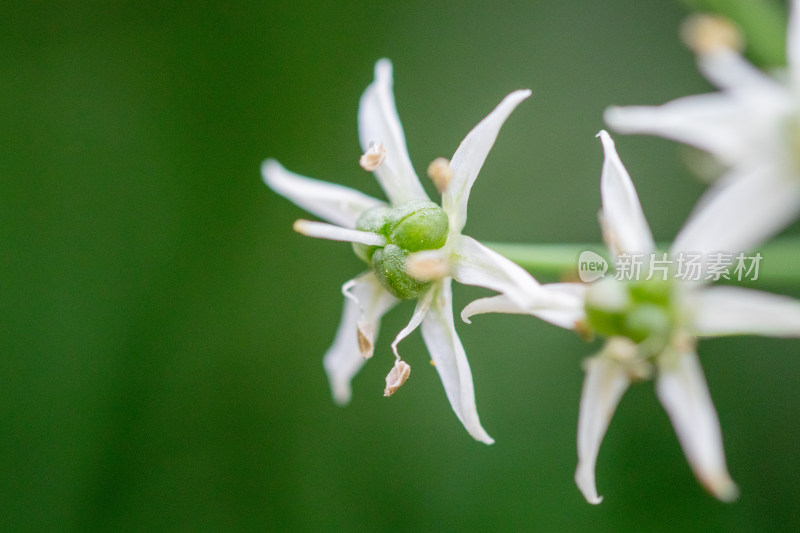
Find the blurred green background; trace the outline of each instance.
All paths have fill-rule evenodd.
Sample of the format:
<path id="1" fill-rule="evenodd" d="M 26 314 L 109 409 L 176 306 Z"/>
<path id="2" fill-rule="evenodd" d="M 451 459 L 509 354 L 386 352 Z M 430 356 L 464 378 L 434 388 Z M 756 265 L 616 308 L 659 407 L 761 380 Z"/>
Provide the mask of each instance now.
<path id="1" fill-rule="evenodd" d="M 482 241 L 598 242 L 601 111 L 610 104 L 656 104 L 681 95 L 710 90 L 676 35 L 687 8 L 672 0 L 539 1 L 471 2 L 163 2 L 6 3 L 0 23 L 0 335 L 0 529 L 7 531 L 395 531 L 515 530 L 572 531 L 786 531 L 800 527 L 800 386 L 800 341 L 744 337 L 701 342 L 701 358 L 722 425 L 730 470 L 743 495 L 734 505 L 719 504 L 696 484 L 650 382 L 633 386 L 621 403 L 599 455 L 597 477 L 603 504 L 590 507 L 572 482 L 582 359 L 598 347 L 529 317 L 489 315 L 457 326 L 471 361 L 481 419 L 497 443 L 490 447 L 474 442 L 455 419 L 417 332 L 400 346 L 415 371 L 411 380 L 391 399 L 382 398 L 383 378 L 393 363 L 388 344 L 412 314 L 408 303 L 386 316 L 374 358 L 355 379 L 353 403 L 345 409 L 333 405 L 320 361 L 335 332 L 342 303 L 340 285 L 363 267 L 346 245 L 303 238 L 290 229 L 303 212 L 262 185 L 258 165 L 273 156 L 291 170 L 381 195 L 373 178 L 358 167 L 357 104 L 379 57 L 393 59 L 397 105 L 418 174 L 434 157 L 451 155 L 465 134 L 511 90 L 530 87 L 534 94 L 510 117 L 473 190 L 466 232 Z M 672 239 L 704 187 L 686 170 L 678 145 L 654 138 L 615 136 L 618 148 L 633 177 L 657 240 Z M 456 309 L 487 292 L 456 285 Z M 800 296 L 800 287 L 767 288 Z"/>

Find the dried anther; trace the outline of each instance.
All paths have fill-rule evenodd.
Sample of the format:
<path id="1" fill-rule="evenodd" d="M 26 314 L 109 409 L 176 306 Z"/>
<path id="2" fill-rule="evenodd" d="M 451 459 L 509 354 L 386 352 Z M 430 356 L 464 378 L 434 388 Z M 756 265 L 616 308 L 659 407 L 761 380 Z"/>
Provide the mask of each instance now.
<path id="1" fill-rule="evenodd" d="M 410 365 L 401 360 L 397 360 L 391 371 L 389 373 L 386 378 L 386 387 L 383 395 L 387 397 L 392 395 L 403 385 L 410 375 Z"/>

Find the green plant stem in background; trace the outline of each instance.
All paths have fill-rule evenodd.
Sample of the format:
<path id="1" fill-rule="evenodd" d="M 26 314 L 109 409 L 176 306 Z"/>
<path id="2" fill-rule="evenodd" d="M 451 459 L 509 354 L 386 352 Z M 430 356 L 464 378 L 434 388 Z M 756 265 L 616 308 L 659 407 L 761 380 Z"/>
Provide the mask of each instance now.
<path id="1" fill-rule="evenodd" d="M 683 3 L 693 10 L 711 12 L 727 17 L 739 25 L 745 36 L 747 52 L 754 62 L 764 67 L 778 67 L 786 64 L 785 46 L 786 38 L 785 32 L 787 16 L 785 7 L 778 0 L 682 0 Z"/>
<path id="2" fill-rule="evenodd" d="M 541 244 L 495 243 L 490 242 L 486 245 L 538 276 L 550 276 L 576 278 L 579 254 L 584 251 L 592 251 L 608 259 L 606 247 L 600 244 Z M 788 237 L 774 240 L 757 251 L 761 256 L 757 281 L 774 284 L 795 284 L 800 282 L 800 238 Z M 663 251 L 669 248 L 668 243 L 659 243 L 658 248 Z M 749 257 L 755 256 L 756 252 L 745 254 Z"/>

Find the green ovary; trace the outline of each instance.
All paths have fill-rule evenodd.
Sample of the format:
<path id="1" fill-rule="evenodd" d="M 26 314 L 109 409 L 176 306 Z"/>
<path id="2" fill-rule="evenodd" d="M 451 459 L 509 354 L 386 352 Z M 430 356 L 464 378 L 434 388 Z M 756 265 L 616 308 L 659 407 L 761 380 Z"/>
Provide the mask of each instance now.
<path id="1" fill-rule="evenodd" d="M 671 282 L 655 279 L 644 281 L 618 281 L 609 279 L 592 286 L 587 294 L 585 310 L 588 322 L 592 330 L 605 337 L 619 336 L 628 338 L 637 344 L 649 340 L 657 344 L 667 343 L 676 323 L 673 310 L 673 288 Z"/>
<path id="2" fill-rule="evenodd" d="M 430 201 L 413 201 L 396 207 L 377 207 L 364 212 L 356 223 L 356 229 L 381 235 L 387 239 L 387 245 L 382 247 L 353 243 L 355 254 L 369 264 L 379 281 L 391 294 L 401 299 L 411 299 L 419 297 L 431 286 L 432 282 L 420 282 L 406 273 L 407 258 L 412 252 L 441 248 L 446 243 L 449 230 L 448 216 L 440 206 Z"/>

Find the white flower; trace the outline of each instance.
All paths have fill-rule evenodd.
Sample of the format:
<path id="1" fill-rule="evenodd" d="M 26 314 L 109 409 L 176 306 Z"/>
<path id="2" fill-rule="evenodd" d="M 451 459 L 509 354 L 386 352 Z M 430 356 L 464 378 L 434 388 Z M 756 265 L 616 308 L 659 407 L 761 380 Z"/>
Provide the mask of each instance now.
<path id="1" fill-rule="evenodd" d="M 726 501 L 736 498 L 738 490 L 727 472 L 719 424 L 695 350 L 697 337 L 749 334 L 789 337 L 800 337 L 800 302 L 781 296 L 730 286 L 709 287 L 705 284 L 673 278 L 667 281 L 624 282 L 610 279 L 593 286 L 587 293 L 586 306 L 589 325 L 599 330 L 606 319 L 620 316 L 625 323 L 608 340 L 600 353 L 588 360 L 579 416 L 577 484 L 590 503 L 601 502 L 596 490 L 594 469 L 600 443 L 619 400 L 631 381 L 655 374 L 657 395 L 671 420 L 688 461 L 699 481 L 715 496 Z M 655 252 L 655 246 L 630 177 L 621 162 L 610 137 L 605 131 L 599 133 L 603 143 L 605 159 L 601 181 L 605 238 L 613 255 L 628 252 Z M 717 226 L 701 226 L 704 217 L 701 205 L 699 215 L 690 220 L 675 240 L 670 252 L 674 258 L 680 251 L 701 249 L 700 243 L 721 242 L 726 230 Z M 592 291 L 607 283 L 631 300 L 621 309 L 593 299 Z M 748 239 L 737 242 L 735 237 L 724 240 L 736 250 Z"/>
<path id="2" fill-rule="evenodd" d="M 632 381 L 655 378 L 657 395 L 671 420 L 688 461 L 699 481 L 716 497 L 727 501 L 737 497 L 737 489 L 727 472 L 719 424 L 695 350 L 697 338 L 741 334 L 800 337 L 800 302 L 786 297 L 730 286 L 709 287 L 704 283 L 676 278 L 627 281 L 611 277 L 589 285 L 561 284 L 541 286 L 573 297 L 573 308 L 562 304 L 557 308 L 519 306 L 504 296 L 481 299 L 469 304 L 461 316 L 490 312 L 523 313 L 534 315 L 580 333 L 595 332 L 608 338 L 600 352 L 585 362 L 586 377 L 583 388 L 578 425 L 578 465 L 574 479 L 587 500 L 595 505 L 602 500 L 595 486 L 595 464 L 601 442 L 617 404 Z M 609 135 L 600 131 L 605 157 L 601 180 L 603 234 L 613 262 L 622 254 L 655 252 L 655 245 L 634 187 Z M 670 252 L 674 258 L 686 246 L 688 250 L 700 249 L 700 243 L 728 242 L 735 251 L 742 245 L 734 238 L 727 238 L 721 226 L 703 226 L 702 208 L 676 239 Z"/>
<path id="3" fill-rule="evenodd" d="M 682 232 L 680 238 L 695 245 L 698 251 L 707 251 L 713 248 L 732 249 L 727 239 L 735 239 L 742 250 L 750 250 L 782 229 L 800 213 L 800 0 L 793 0 L 787 40 L 788 70 L 771 77 L 752 66 L 735 50 L 716 39 L 714 27 L 702 29 L 712 35 L 697 35 L 691 39 L 702 44 L 697 46 L 699 68 L 709 81 L 721 90 L 715 93 L 684 97 L 657 107 L 638 106 L 609 108 L 605 114 L 606 123 L 620 133 L 644 133 L 657 135 L 691 145 L 709 152 L 729 169 L 707 192 L 698 204 L 689 221 L 702 217 L 702 223 L 695 224 L 695 230 L 711 224 L 720 228 L 714 235 L 719 241 L 713 242 L 701 240 L 701 235 Z M 676 242 L 679 249 L 688 250 L 684 244 Z"/>
<path id="4" fill-rule="evenodd" d="M 372 353 L 382 316 L 403 298 L 418 300 L 411 321 L 395 338 L 392 345 L 399 369 L 387 378 L 387 393 L 391 393 L 407 379 L 410 369 L 400 364 L 397 344 L 420 325 L 424 339 L 453 410 L 468 432 L 476 439 L 488 444 L 494 442 L 481 425 L 476 409 L 472 379 L 465 352 L 455 330 L 452 309 L 451 280 L 484 287 L 506 294 L 520 305 L 531 305 L 536 298 L 547 298 L 547 294 L 526 271 L 461 232 L 466 222 L 468 194 L 505 120 L 520 102 L 531 94 L 526 90 L 512 92 L 465 137 L 446 170 L 439 161 L 434 171 L 438 186 L 443 187 L 443 209 L 431 203 L 412 167 L 394 102 L 391 63 L 384 58 L 375 65 L 375 80 L 362 95 L 358 114 L 359 136 L 364 153 L 360 164 L 373 172 L 389 199 L 389 204 L 345 187 L 311 179 L 291 173 L 274 160 L 265 161 L 261 170 L 268 186 L 303 208 L 331 223 L 298 221 L 294 228 L 309 236 L 352 242 L 356 251 L 373 269 L 343 284 L 345 299 L 344 311 L 334 343 L 323 357 L 335 400 L 343 405 L 351 399 L 351 380 Z"/>

